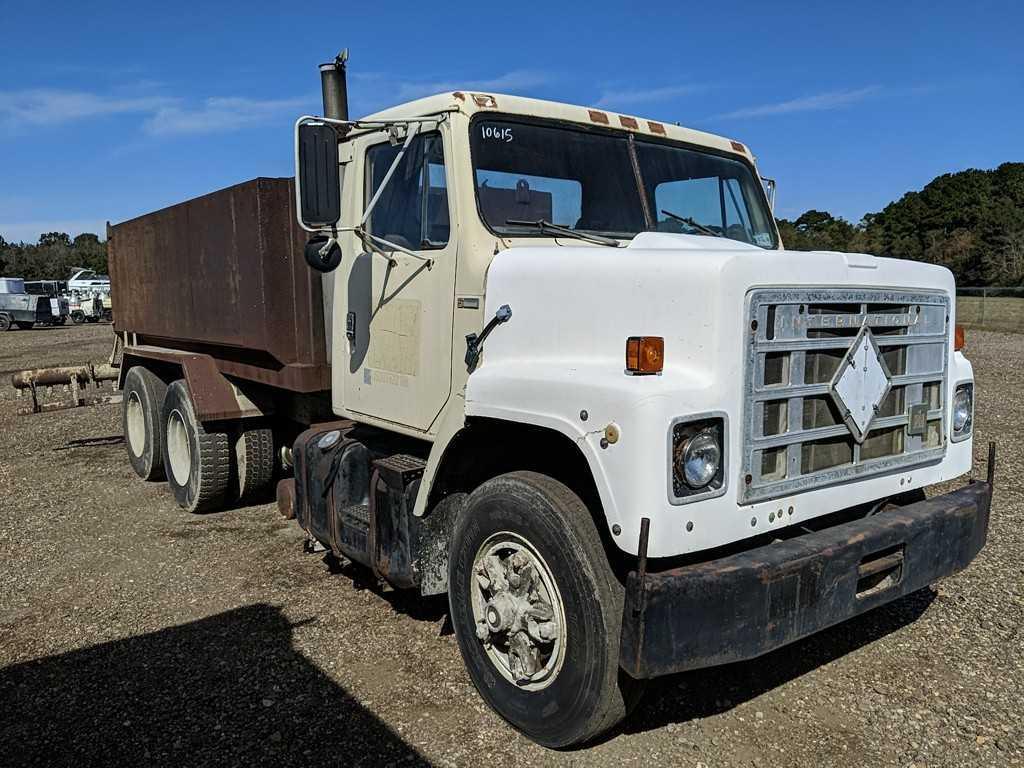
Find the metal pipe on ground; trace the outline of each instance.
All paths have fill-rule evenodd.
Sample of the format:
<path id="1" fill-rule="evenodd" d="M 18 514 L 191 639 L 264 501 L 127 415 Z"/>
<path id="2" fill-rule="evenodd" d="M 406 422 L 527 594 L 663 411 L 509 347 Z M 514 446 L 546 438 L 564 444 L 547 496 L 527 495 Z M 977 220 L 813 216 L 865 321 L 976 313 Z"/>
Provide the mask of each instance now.
<path id="1" fill-rule="evenodd" d="M 90 384 L 98 388 L 105 382 L 117 382 L 119 370 L 109 364 L 87 365 L 23 370 L 12 373 L 11 382 L 19 397 L 27 391 L 32 403 L 18 411 L 22 414 L 32 414 L 87 406 L 119 403 L 123 400 L 121 394 L 98 395 L 90 396 L 82 393 Z M 44 403 L 40 401 L 40 392 L 44 387 L 49 393 L 56 386 L 71 394 L 69 398 L 61 401 Z"/>
<path id="2" fill-rule="evenodd" d="M 94 365 L 89 364 L 80 366 L 32 369 L 18 371 L 12 374 L 11 381 L 14 388 L 19 390 L 31 388 L 37 386 L 53 386 L 70 385 L 73 379 L 79 384 L 93 383 L 98 384 L 103 381 L 116 381 L 118 377 L 118 369 L 106 364 Z"/>

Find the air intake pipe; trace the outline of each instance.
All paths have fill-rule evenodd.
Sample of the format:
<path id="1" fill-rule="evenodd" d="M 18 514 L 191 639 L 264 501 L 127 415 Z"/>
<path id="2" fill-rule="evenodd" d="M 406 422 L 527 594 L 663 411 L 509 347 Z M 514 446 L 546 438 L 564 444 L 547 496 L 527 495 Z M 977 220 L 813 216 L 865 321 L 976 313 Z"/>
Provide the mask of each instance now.
<path id="1" fill-rule="evenodd" d="M 321 77 L 323 106 L 323 117 L 340 120 L 348 120 L 349 116 L 347 92 L 346 65 L 348 57 L 348 49 L 343 49 L 332 62 L 321 64 L 319 68 Z"/>

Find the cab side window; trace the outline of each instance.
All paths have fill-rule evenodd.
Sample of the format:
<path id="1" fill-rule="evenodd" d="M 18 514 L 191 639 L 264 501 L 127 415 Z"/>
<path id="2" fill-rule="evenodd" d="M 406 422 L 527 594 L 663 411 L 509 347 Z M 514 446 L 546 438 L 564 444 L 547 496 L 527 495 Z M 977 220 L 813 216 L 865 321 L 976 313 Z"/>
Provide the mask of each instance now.
<path id="1" fill-rule="evenodd" d="M 374 208 L 366 225 L 370 233 L 402 247 L 412 250 L 442 249 L 449 241 L 450 227 L 447 186 L 442 139 L 438 133 L 415 136 Z M 366 156 L 366 203 L 370 202 L 402 147 L 385 142 L 368 148 Z"/>

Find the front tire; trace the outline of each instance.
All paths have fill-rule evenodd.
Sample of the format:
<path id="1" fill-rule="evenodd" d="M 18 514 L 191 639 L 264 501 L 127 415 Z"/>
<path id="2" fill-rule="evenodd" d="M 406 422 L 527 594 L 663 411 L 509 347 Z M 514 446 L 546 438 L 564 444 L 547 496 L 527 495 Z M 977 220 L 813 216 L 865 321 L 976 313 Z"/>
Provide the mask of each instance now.
<path id="1" fill-rule="evenodd" d="M 479 693 L 494 710 L 531 739 L 543 745 L 558 748 L 585 742 L 620 722 L 634 701 L 632 680 L 620 672 L 618 660 L 624 588 L 612 572 L 591 514 L 576 494 L 553 478 L 531 472 L 513 472 L 487 481 L 471 494 L 455 525 L 449 560 L 449 597 L 452 621 L 466 667 Z"/>
<path id="2" fill-rule="evenodd" d="M 177 380 L 169 386 L 163 403 L 162 414 L 164 429 L 164 461 L 168 483 L 179 506 L 193 513 L 213 511 L 223 506 L 230 476 L 230 442 L 227 432 L 208 431 L 196 418 L 191 398 L 185 380 Z"/>
<path id="3" fill-rule="evenodd" d="M 149 370 L 141 366 L 133 366 L 126 376 L 123 390 L 122 429 L 130 465 L 138 476 L 147 481 L 164 479 L 164 439 L 161 409 L 168 386 Z"/>

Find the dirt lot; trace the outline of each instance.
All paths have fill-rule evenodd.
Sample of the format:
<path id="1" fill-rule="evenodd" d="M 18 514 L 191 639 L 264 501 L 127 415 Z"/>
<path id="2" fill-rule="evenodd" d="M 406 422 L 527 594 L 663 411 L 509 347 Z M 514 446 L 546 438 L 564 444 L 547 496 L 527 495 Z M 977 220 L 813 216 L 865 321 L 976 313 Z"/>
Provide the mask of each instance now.
<path id="1" fill-rule="evenodd" d="M 15 393 L 0 379 L 0 758 L 3 765 L 319 764 L 558 765 L 662 764 L 687 766 L 1020 765 L 1024 762 L 1024 558 L 1021 437 L 1024 433 L 1024 336 L 976 332 L 967 338 L 979 380 L 976 457 L 983 472 L 984 443 L 995 438 L 1001 454 L 989 544 L 971 569 L 941 584 L 754 662 L 661 680 L 621 730 L 588 749 L 562 753 L 543 750 L 515 733 L 481 703 L 463 669 L 455 641 L 445 625 L 445 600 L 424 601 L 353 581 L 351 573 L 331 573 L 319 556 L 302 554 L 300 533 L 269 504 L 192 517 L 176 507 L 162 485 L 139 482 L 124 461 L 119 410 L 113 407 L 17 417 Z M 109 325 L 0 334 L 0 373 L 24 367 L 104 360 L 108 351 Z"/>

